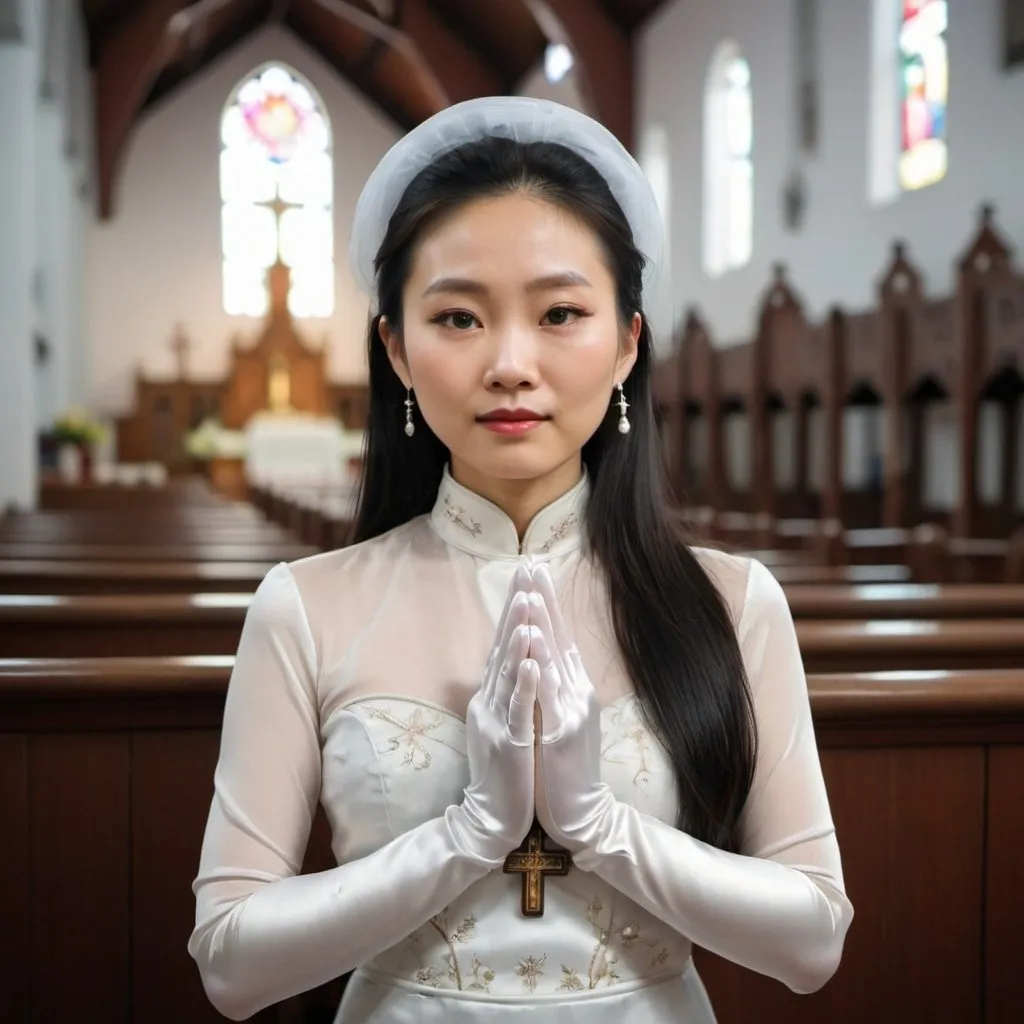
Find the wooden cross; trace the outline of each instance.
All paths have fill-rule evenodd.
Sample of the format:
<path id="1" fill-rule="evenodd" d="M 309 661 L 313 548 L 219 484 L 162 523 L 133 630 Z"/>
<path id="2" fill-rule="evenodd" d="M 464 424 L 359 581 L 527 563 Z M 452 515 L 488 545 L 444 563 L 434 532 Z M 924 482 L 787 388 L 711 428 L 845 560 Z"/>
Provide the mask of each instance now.
<path id="1" fill-rule="evenodd" d="M 568 874 L 571 864 L 571 856 L 563 849 L 550 850 L 545 848 L 546 835 L 536 820 L 520 848 L 507 855 L 503 870 L 507 874 L 522 874 L 521 910 L 524 917 L 539 917 L 544 915 L 545 875 L 564 876 Z"/>
<path id="2" fill-rule="evenodd" d="M 188 374 L 187 356 L 191 345 L 181 325 L 177 325 L 170 346 L 176 357 L 177 371 L 177 377 L 179 381 L 186 381 Z"/>

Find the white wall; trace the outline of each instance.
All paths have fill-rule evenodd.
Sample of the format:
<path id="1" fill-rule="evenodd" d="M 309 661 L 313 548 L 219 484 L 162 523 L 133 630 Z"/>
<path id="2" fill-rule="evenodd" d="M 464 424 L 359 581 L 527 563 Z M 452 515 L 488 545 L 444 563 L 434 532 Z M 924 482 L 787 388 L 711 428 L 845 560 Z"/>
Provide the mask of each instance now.
<path id="1" fill-rule="evenodd" d="M 35 247 L 31 255 L 33 283 L 32 304 L 33 334 L 44 342 L 49 352 L 47 362 L 35 365 L 35 425 L 42 430 L 51 426 L 55 418 L 83 400 L 84 333 L 82 328 L 81 281 L 83 270 L 82 226 L 89 215 L 94 122 L 84 26 L 79 9 L 58 0 L 50 0 L 41 11 L 40 84 L 34 119 L 34 179 L 33 216 Z"/>
<path id="2" fill-rule="evenodd" d="M 886 263 L 892 240 L 904 237 L 932 295 L 950 289 L 953 262 L 975 231 L 978 207 L 983 200 L 996 203 L 998 225 L 1016 246 L 1024 248 L 1024 191 L 1020 186 L 1024 155 L 1024 70 L 1003 71 L 1001 44 L 1002 0 L 968 0 L 950 3 L 951 91 L 948 115 L 951 169 L 943 183 L 877 207 L 867 200 L 872 0 L 820 0 L 820 129 L 818 154 L 804 163 L 810 199 L 802 229 L 791 234 L 783 224 L 781 193 L 794 163 L 796 62 L 793 0 L 671 0 L 638 36 L 638 128 L 663 123 L 671 141 L 672 224 L 671 239 L 677 312 L 695 302 L 721 344 L 745 339 L 751 335 L 756 303 L 769 278 L 771 263 L 781 258 L 789 267 L 792 280 L 815 316 L 835 300 L 856 307 L 872 303 L 874 283 Z M 737 40 L 750 64 L 754 92 L 755 215 L 753 260 L 747 267 L 712 281 L 701 269 L 702 111 L 705 75 L 716 45 L 727 37 Z"/>
<path id="3" fill-rule="evenodd" d="M 108 412 L 119 412 L 131 407 L 133 374 L 138 365 L 151 375 L 172 375 L 175 363 L 167 342 L 179 321 L 192 341 L 190 373 L 200 379 L 226 374 L 231 337 L 238 332 L 254 341 L 260 322 L 226 315 L 222 308 L 219 177 L 219 124 L 223 105 L 234 85 L 256 66 L 270 59 L 283 60 L 305 76 L 319 93 L 330 116 L 335 143 L 335 198 L 336 313 L 331 319 L 305 321 L 302 327 L 314 343 L 326 336 L 331 379 L 352 380 L 364 377 L 366 306 L 347 269 L 348 231 L 358 194 L 371 170 L 398 136 L 398 130 L 354 89 L 286 30 L 271 26 L 250 38 L 171 97 L 138 126 L 127 148 L 115 194 L 115 213 L 112 221 L 91 223 L 87 232 L 86 308 L 90 400 Z"/>
<path id="4" fill-rule="evenodd" d="M 568 72 L 558 83 L 550 83 L 545 76 L 543 64 L 539 64 L 525 76 L 516 89 L 517 95 L 553 101 L 586 113 L 591 113 L 580 89 L 575 67 Z"/>

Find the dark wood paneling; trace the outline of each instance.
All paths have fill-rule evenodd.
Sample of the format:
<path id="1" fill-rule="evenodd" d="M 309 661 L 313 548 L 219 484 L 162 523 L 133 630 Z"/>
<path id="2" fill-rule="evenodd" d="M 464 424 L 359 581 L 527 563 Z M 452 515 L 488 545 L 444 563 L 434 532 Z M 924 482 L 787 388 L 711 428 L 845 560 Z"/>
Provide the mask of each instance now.
<path id="1" fill-rule="evenodd" d="M 968 1024 L 981 1021 L 981 947 L 980 918 L 983 836 L 984 753 L 980 750 L 939 748 L 898 750 L 825 750 L 822 762 L 843 855 L 847 889 L 856 911 L 839 971 L 824 989 L 810 996 L 796 996 L 781 985 L 700 951 L 697 960 L 720 1024 L 748 1024 L 752 1005 L 759 1021 L 813 1024 L 832 1021 L 941 1022 Z"/>
<path id="2" fill-rule="evenodd" d="M 966 1024 L 1008 1024 L 1019 1005 L 1013 974 L 1022 909 L 1020 776 L 1024 763 L 1024 694 L 1020 671 L 953 675 L 810 677 L 809 685 L 825 776 L 856 913 L 841 968 L 820 994 L 796 997 L 777 983 L 701 954 L 697 958 L 722 1024 L 746 1024 L 755 1005 L 758 1024 L 857 1024 L 879 1021 Z M 0 789 L 4 809 L 31 798 L 28 896 L 12 900 L 19 935 L 28 935 L 26 973 L 32 990 L 31 1023 L 81 1019 L 81 1007 L 94 1008 L 104 1021 L 214 1021 L 185 948 L 195 907 L 189 885 L 195 878 L 219 741 L 220 709 L 230 661 L 119 660 L 0 665 L 0 702 L 4 728 L 30 734 L 0 745 L 0 768 L 17 761 L 17 743 L 29 745 L 28 781 Z M 338 981 L 259 1014 L 261 1022 L 330 1020 L 341 986 Z M 317 814 L 303 870 L 317 871 L 332 864 L 325 818 Z M 1004 1007 L 1004 1017 L 982 1017 L 984 978 L 989 986 L 988 1007 Z M 986 755 L 1000 742 L 1008 748 L 993 754 L 986 774 Z M 986 812 L 986 779 L 993 787 Z"/>
<path id="3" fill-rule="evenodd" d="M 131 832 L 132 883 L 132 1020 L 149 1024 L 200 1024 L 222 1020 L 205 996 L 196 966 L 185 947 L 194 925 L 195 903 L 190 884 L 198 869 L 201 843 L 213 790 L 213 779 L 219 748 L 219 736 L 211 731 L 135 733 L 132 740 Z M 175 1001 L 169 1004 L 164 994 L 175 992 Z"/>
<path id="4" fill-rule="evenodd" d="M 26 883 L 30 869 L 28 737 L 15 735 L 0 735 L 0 858 L 0 955 L 0 1006 L 3 1010 L 3 1018 L 13 1024 L 30 1024 L 29 984 L 31 959 L 26 927 L 31 918 L 30 888 Z"/>
<path id="5" fill-rule="evenodd" d="M 989 753 L 988 800 L 987 884 L 985 909 L 986 965 L 986 1024 L 1017 1024 L 1024 1019 L 1024 987 L 1021 983 L 1021 967 L 1024 962 L 1024 940 L 1021 935 L 1024 918 L 1024 747 L 993 748 Z"/>
<path id="6" fill-rule="evenodd" d="M 241 632 L 241 624 L 210 625 L 181 623 L 143 624 L 131 628 L 124 622 L 120 628 L 109 622 L 60 622 L 55 617 L 48 623 L 21 623 L 17 625 L 5 620 L 0 609 L 0 652 L 7 658 L 58 657 L 93 657 L 104 658 L 128 656 L 190 656 L 198 652 L 208 655 L 233 655 L 237 649 Z"/>
<path id="7" fill-rule="evenodd" d="M 31 933 L 28 939 L 31 958 L 32 1024 L 64 1024 L 91 1016 L 108 1024 L 130 1021 L 130 963 L 129 804 L 130 748 L 126 735 L 101 734 L 37 735 L 30 739 L 31 802 L 30 817 L 32 852 L 28 881 L 32 904 Z"/>

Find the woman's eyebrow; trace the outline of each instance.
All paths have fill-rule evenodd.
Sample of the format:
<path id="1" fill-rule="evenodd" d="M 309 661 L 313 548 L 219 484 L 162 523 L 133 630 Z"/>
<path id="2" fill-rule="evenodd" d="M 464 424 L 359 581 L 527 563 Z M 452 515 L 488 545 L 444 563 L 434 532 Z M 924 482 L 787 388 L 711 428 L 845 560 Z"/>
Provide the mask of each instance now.
<path id="1" fill-rule="evenodd" d="M 528 291 L 552 290 L 557 288 L 578 286 L 591 287 L 590 283 L 581 273 L 574 271 L 565 271 L 536 278 L 526 286 Z"/>
<path id="2" fill-rule="evenodd" d="M 487 286 L 481 282 L 466 278 L 446 277 L 433 281 L 423 292 L 424 297 L 439 293 L 484 294 L 488 292 Z M 581 274 L 575 271 L 565 271 L 539 277 L 526 284 L 526 290 L 532 292 L 575 286 L 592 287 L 589 281 Z"/>
<path id="3" fill-rule="evenodd" d="M 423 294 L 424 297 L 434 294 L 441 293 L 484 294 L 489 290 L 483 283 L 471 279 L 450 277 L 436 279 L 426 288 Z"/>

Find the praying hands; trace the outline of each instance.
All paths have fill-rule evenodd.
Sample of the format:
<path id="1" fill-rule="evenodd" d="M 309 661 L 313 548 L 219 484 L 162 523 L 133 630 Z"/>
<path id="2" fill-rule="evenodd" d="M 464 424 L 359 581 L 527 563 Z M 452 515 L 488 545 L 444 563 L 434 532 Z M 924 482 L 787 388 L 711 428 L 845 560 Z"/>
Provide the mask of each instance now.
<path id="1" fill-rule="evenodd" d="M 462 807 L 477 836 L 487 835 L 508 853 L 526 836 L 534 814 L 552 842 L 575 854 L 596 844 L 606 828 L 615 799 L 600 779 L 601 709 L 578 652 L 567 631 L 549 571 L 543 566 L 518 569 L 511 585 L 481 688 L 471 701 L 467 719 L 467 743 L 471 778 Z"/>

